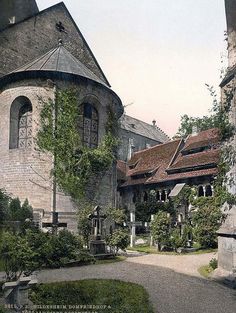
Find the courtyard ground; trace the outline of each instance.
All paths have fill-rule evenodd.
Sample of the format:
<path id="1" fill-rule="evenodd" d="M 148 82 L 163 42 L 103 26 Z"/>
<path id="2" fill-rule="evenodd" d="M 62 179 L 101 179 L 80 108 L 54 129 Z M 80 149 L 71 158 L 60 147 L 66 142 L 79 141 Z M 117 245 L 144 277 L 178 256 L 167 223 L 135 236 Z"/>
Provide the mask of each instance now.
<path id="1" fill-rule="evenodd" d="M 66 268 L 51 270 L 44 270 L 38 273 L 39 282 L 73 281 L 77 280 L 95 278 L 106 279 L 118 279 L 132 282 L 140 284 L 145 287 L 149 294 L 156 313 L 229 313 L 236 312 L 236 291 L 209 280 L 201 278 L 197 270 L 201 265 L 208 264 L 211 258 L 215 257 L 214 253 L 198 255 L 145 255 L 129 257 L 125 261 L 116 263 L 70 268 Z"/>

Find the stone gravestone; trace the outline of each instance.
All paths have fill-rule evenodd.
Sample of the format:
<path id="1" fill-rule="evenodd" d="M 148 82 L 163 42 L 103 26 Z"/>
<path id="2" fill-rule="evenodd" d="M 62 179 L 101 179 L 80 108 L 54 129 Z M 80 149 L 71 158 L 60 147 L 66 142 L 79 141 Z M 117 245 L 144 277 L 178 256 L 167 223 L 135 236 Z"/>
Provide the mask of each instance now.
<path id="1" fill-rule="evenodd" d="M 13 311 L 20 312 L 27 306 L 29 306 L 29 301 L 28 294 L 29 290 L 33 285 L 37 284 L 37 280 L 35 279 L 31 279 L 31 277 L 22 277 L 17 280 L 18 281 L 4 283 L 2 288 L 4 292 L 4 297 L 6 306 L 10 308 Z"/>
<path id="2" fill-rule="evenodd" d="M 90 241 L 90 253 L 93 255 L 105 254 L 106 252 L 106 250 L 105 241 L 101 239 L 102 233 L 102 223 L 106 216 L 101 214 L 101 208 L 98 206 L 97 205 L 94 209 L 94 210 L 93 214 L 89 215 L 92 220 L 94 230 L 94 234 L 93 235 L 94 239 Z"/>
<path id="3" fill-rule="evenodd" d="M 219 269 L 222 269 L 230 273 L 235 275 L 236 279 L 236 206 L 231 206 L 226 203 L 223 206 L 222 211 L 226 216 L 225 220 L 218 231 L 218 265 Z"/>

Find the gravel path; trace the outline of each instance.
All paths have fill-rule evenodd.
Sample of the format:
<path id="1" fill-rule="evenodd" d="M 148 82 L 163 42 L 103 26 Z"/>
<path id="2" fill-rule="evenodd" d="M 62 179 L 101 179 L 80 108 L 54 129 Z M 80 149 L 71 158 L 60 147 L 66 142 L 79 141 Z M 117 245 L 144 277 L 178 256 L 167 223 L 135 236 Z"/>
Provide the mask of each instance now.
<path id="1" fill-rule="evenodd" d="M 201 276 L 198 272 L 198 268 L 204 265 L 209 264 L 209 261 L 213 258 L 217 258 L 217 252 L 211 253 L 191 255 L 173 255 L 153 254 L 145 255 L 137 257 L 128 258 L 126 262 L 130 262 L 149 265 L 158 266 L 169 268 L 179 273 L 187 274 L 192 276 L 201 277 Z"/>
<path id="2" fill-rule="evenodd" d="M 41 271 L 38 275 L 39 282 L 71 281 L 75 280 L 99 278 L 104 279 L 118 279 L 132 282 L 140 284 L 145 287 L 149 294 L 154 307 L 155 313 L 231 313 L 236 312 L 236 291 L 208 280 L 198 277 L 197 268 L 202 265 L 207 264 L 211 258 L 216 256 L 211 253 L 209 254 L 180 256 L 170 255 L 146 255 L 128 258 L 122 262 L 108 264 L 49 270 Z"/>
<path id="3" fill-rule="evenodd" d="M 156 313 L 231 313 L 236 312 L 236 292 L 214 282 L 198 277 L 197 268 L 201 265 L 208 263 L 210 259 L 215 255 L 212 254 L 207 254 L 203 255 L 175 256 L 149 255 L 129 258 L 125 261 L 116 263 L 81 267 L 65 269 L 49 270 L 40 272 L 38 278 L 40 282 L 65 281 L 97 278 L 116 279 L 133 282 L 143 285 L 148 292 Z M 184 272 L 193 276 L 181 274 Z"/>

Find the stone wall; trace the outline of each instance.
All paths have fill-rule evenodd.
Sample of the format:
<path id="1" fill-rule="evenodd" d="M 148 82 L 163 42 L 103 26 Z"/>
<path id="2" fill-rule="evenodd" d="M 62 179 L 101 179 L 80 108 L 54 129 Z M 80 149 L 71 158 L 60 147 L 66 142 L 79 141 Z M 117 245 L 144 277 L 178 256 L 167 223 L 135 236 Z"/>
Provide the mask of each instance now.
<path id="1" fill-rule="evenodd" d="M 124 129 L 120 129 L 119 135 L 120 139 L 120 145 L 118 153 L 118 157 L 119 159 L 124 161 L 128 161 L 129 151 L 131 149 L 130 145 L 132 141 L 133 145 L 132 151 L 135 152 L 154 146 L 161 143 L 161 142 L 151 139 L 135 133 L 128 131 Z"/>

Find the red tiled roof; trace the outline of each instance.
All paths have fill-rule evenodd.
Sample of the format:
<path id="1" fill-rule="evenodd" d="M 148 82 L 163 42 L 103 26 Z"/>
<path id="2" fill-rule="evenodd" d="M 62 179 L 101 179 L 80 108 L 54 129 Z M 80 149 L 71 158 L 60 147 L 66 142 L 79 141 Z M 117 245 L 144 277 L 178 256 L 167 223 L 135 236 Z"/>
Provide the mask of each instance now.
<path id="1" fill-rule="evenodd" d="M 122 161 L 123 160 L 118 160 L 117 163 L 117 173 L 118 179 L 122 179 L 125 180 L 126 176 L 127 169 L 127 165 L 126 162 Z"/>
<path id="2" fill-rule="evenodd" d="M 213 145 L 219 143 L 220 137 L 219 129 L 215 128 L 213 128 L 201 132 L 195 135 L 191 136 L 187 138 L 186 143 L 183 149 L 183 151 L 186 151 L 199 148 Z"/>
<path id="3" fill-rule="evenodd" d="M 161 177 L 155 176 L 148 179 L 145 183 L 147 184 L 158 183 L 168 181 L 184 179 L 196 177 L 207 176 L 212 175 L 216 175 L 218 172 L 218 168 L 216 167 L 214 168 L 213 168 L 198 170 L 186 172 L 181 172 L 173 174 L 168 174 L 164 175 Z"/>
<path id="4" fill-rule="evenodd" d="M 180 153 L 175 161 L 167 170 L 168 171 L 187 168 L 192 167 L 192 168 L 204 165 L 213 164 L 217 164 L 219 161 L 219 155 L 220 149 L 212 149 L 201 152 L 187 155 L 183 155 Z"/>
<path id="5" fill-rule="evenodd" d="M 171 161 L 181 141 L 179 138 L 178 140 L 172 141 L 167 143 L 154 146 L 148 149 L 136 152 L 128 163 L 128 165 L 132 165 L 136 163 L 137 163 L 134 169 L 128 169 L 127 176 L 130 176 L 147 173 L 160 167 L 162 168 L 166 168 L 169 164 Z"/>
<path id="6" fill-rule="evenodd" d="M 158 145 L 135 153 L 127 164 L 131 166 L 136 166 L 133 168 L 127 168 L 126 176 L 127 176 L 126 182 L 121 187 L 140 184 L 149 184 L 190 178 L 203 176 L 216 175 L 218 171 L 217 165 L 219 161 L 220 152 L 220 148 L 214 148 L 219 142 L 219 133 L 217 129 L 209 129 L 211 130 L 201 132 L 197 135 L 188 138 L 182 150 L 180 151 L 183 141 L 179 139 L 163 144 Z M 201 152 L 187 154 L 183 154 L 180 152 L 194 146 L 199 148 L 209 146 L 209 149 Z M 143 177 L 134 178 L 135 175 L 143 175 Z"/>

